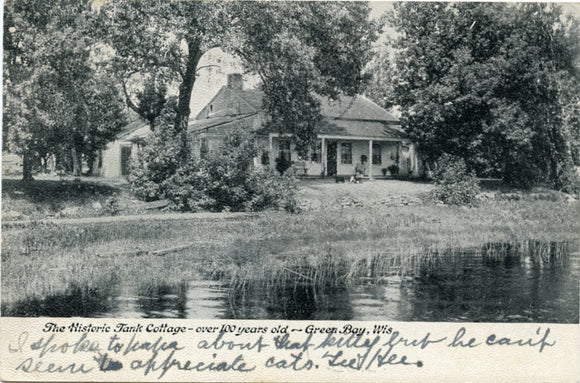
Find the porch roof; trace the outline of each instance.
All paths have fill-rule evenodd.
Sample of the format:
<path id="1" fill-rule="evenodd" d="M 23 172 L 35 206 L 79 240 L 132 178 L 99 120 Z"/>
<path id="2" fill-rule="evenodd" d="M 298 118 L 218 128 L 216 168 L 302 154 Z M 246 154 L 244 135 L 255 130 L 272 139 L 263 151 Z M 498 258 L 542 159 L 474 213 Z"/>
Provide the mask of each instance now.
<path id="1" fill-rule="evenodd" d="M 366 139 L 381 140 L 381 139 L 390 141 L 397 140 L 403 140 L 408 139 L 407 135 L 399 126 L 379 121 L 367 121 L 338 119 L 324 119 L 317 125 L 316 134 L 320 136 L 329 136 L 336 139 L 342 138 L 347 139 L 351 138 L 357 140 Z M 268 127 L 264 127 L 259 132 L 263 134 L 272 134 L 275 136 L 282 134 Z"/>
<path id="2" fill-rule="evenodd" d="M 399 126 L 378 121 L 368 121 L 354 120 L 338 119 L 336 120 L 325 119 L 318 125 L 317 134 L 321 135 L 325 135 L 351 137 L 363 137 L 377 139 L 387 139 L 391 140 L 396 139 L 406 139 L 407 135 Z"/>

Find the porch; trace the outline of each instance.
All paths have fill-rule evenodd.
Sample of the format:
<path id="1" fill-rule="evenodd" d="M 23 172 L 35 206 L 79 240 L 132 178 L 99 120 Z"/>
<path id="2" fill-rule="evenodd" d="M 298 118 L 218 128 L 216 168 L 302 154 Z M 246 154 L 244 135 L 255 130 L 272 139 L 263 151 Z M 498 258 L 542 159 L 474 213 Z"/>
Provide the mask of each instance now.
<path id="1" fill-rule="evenodd" d="M 277 161 L 285 161 L 292 166 L 295 174 L 299 177 L 349 177 L 354 175 L 356 164 L 360 162 L 362 156 L 366 156 L 365 178 L 372 179 L 399 177 L 411 177 L 419 175 L 418 163 L 415 147 L 405 139 L 392 139 L 377 137 L 360 137 L 329 135 L 319 135 L 316 144 L 310 151 L 307 158 L 301 158 L 298 154 L 290 136 L 272 133 L 268 136 L 267 151 L 269 160 L 261 165 L 268 166 L 270 170 L 276 171 Z"/>

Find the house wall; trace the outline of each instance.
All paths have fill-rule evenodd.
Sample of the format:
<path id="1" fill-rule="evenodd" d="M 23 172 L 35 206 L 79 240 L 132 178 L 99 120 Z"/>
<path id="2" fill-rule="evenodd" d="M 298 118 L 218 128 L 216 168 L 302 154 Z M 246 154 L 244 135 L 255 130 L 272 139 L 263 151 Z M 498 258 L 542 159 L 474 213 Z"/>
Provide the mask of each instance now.
<path id="1" fill-rule="evenodd" d="M 375 140 L 374 143 L 380 145 L 381 159 L 381 164 L 372 164 L 372 173 L 373 177 L 378 177 L 383 176 L 383 170 L 397 163 L 399 167 L 399 175 L 419 176 L 417 153 L 414 145 L 401 145 L 399 152 L 399 161 L 397 162 L 397 153 L 399 142 L 387 141 L 379 141 Z M 368 174 L 369 164 L 372 159 L 369 155 L 369 141 L 359 140 L 332 140 L 337 142 L 337 175 L 342 176 L 349 176 L 354 174 L 354 170 L 362 155 L 366 155 L 368 160 L 366 176 Z M 309 155 L 305 162 L 308 176 L 319 176 L 323 175 L 323 160 L 321 155 L 321 162 L 311 161 L 311 156 Z M 280 138 L 274 137 L 272 141 L 272 153 L 268 154 L 271 157 L 272 167 L 275 168 L 275 159 L 279 157 L 280 153 Z M 342 143 L 350 143 L 352 146 L 352 160 L 350 164 L 342 163 Z M 291 161 L 296 162 L 300 160 L 294 143 L 291 142 Z M 265 150 L 269 150 L 269 143 L 265 139 L 261 144 Z"/>
<path id="2" fill-rule="evenodd" d="M 121 144 L 119 140 L 115 140 L 107 145 L 107 148 L 103 151 L 102 160 L 103 158 L 101 176 L 108 178 L 113 178 L 121 176 Z"/>
<path id="3" fill-rule="evenodd" d="M 369 164 L 371 163 L 372 159 L 369 155 L 369 141 L 356 141 L 338 140 L 337 155 L 338 162 L 337 171 L 338 175 L 344 176 L 349 175 L 353 175 L 355 166 L 360 160 L 362 155 L 367 156 L 367 168 L 366 175 L 368 175 Z M 381 160 L 381 164 L 372 164 L 372 174 L 374 177 L 383 175 L 382 169 L 387 167 L 396 163 L 397 148 L 398 144 L 397 142 L 378 141 L 372 141 L 376 144 L 380 144 Z M 351 143 L 352 147 L 352 164 L 342 164 L 342 147 L 341 143 Z"/>
<path id="4" fill-rule="evenodd" d="M 307 159 L 304 161 L 308 177 L 309 176 L 321 176 L 323 171 L 322 157 L 320 162 L 311 160 L 310 154 Z M 272 141 L 272 151 L 269 155 L 270 161 L 272 165 L 272 169 L 275 169 L 276 164 L 276 160 L 280 155 L 280 142 L 282 139 L 275 136 Z M 290 145 L 291 151 L 291 161 L 296 162 L 301 161 L 298 154 L 296 150 L 296 146 L 292 141 Z M 269 141 L 266 140 L 262 142 L 262 147 L 267 151 L 269 151 Z M 286 138 L 284 139 L 288 140 L 291 138 Z"/>
<path id="5" fill-rule="evenodd" d="M 135 159 L 140 149 L 138 145 L 132 142 L 123 140 L 115 140 L 107 145 L 107 147 L 102 154 L 102 166 L 99 170 L 99 175 L 106 178 L 113 178 L 126 177 L 122 173 L 122 166 L 121 153 L 123 147 L 131 147 L 131 159 Z"/>
<path id="6" fill-rule="evenodd" d="M 355 140 L 337 140 L 337 175 L 342 176 L 349 176 L 354 174 L 354 168 L 362 155 L 369 156 L 369 141 Z M 100 175 L 109 178 L 115 178 L 122 177 L 121 166 L 121 146 L 132 145 L 132 159 L 136 156 L 139 150 L 139 146 L 126 141 L 116 140 L 109 144 L 102 157 L 103 161 Z M 399 150 L 399 175 L 414 177 L 419 177 L 423 171 L 416 145 L 412 144 L 402 144 Z M 383 176 L 382 169 L 396 163 L 398 142 L 374 141 L 381 144 L 381 165 L 373 164 L 372 173 L 373 177 Z M 215 133 L 203 133 L 195 136 L 193 143 L 193 154 L 199 156 L 202 137 L 206 139 L 209 151 L 215 153 L 224 142 L 224 135 Z M 275 169 L 275 159 L 279 157 L 279 150 L 280 138 L 274 137 L 272 141 L 272 152 L 269 151 L 269 138 L 265 136 L 258 136 L 258 144 L 267 154 L 271 168 Z M 323 176 L 323 160 L 321 152 L 319 162 L 312 161 L 310 155 L 304 162 L 308 176 Z M 352 143 L 352 164 L 343 164 L 341 160 L 342 148 L 340 143 L 347 142 Z M 258 168 L 266 170 L 270 165 L 262 163 L 262 156 L 254 158 L 254 165 Z M 295 144 L 291 141 L 291 161 L 300 161 Z"/>

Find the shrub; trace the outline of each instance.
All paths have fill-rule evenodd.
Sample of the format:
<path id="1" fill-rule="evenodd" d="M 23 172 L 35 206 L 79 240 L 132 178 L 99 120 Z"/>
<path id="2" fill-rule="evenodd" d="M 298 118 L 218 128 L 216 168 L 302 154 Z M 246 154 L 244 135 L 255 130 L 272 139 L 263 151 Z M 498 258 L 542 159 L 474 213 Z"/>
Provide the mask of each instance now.
<path id="1" fill-rule="evenodd" d="M 480 190 L 479 183 L 474 172 L 469 172 L 463 159 L 445 154 L 438 160 L 434 175 L 436 186 L 431 194 L 433 198 L 446 204 L 453 205 L 473 205 Z"/>
<path id="2" fill-rule="evenodd" d="M 120 205 L 119 200 L 117 196 L 113 196 L 108 198 L 105 202 L 105 204 L 104 208 L 107 213 L 111 215 L 117 215 L 120 211 Z"/>
<path id="3" fill-rule="evenodd" d="M 259 156 L 260 150 L 256 144 L 255 135 L 239 130 L 232 133 L 231 137 L 219 151 L 209 157 L 205 165 L 211 181 L 207 186 L 206 193 L 214 201 L 213 210 L 250 211 L 262 210 L 269 207 L 283 207 L 291 211 L 295 208 L 295 193 L 296 189 L 292 180 L 287 177 L 274 175 L 269 173 L 256 170 L 253 166 L 253 159 Z"/>
<path id="4" fill-rule="evenodd" d="M 275 159 L 276 166 L 275 164 L 275 166 L 276 170 L 282 175 L 290 168 L 291 164 L 292 163 L 285 158 L 283 157 L 279 157 Z"/>
<path id="5" fill-rule="evenodd" d="M 559 190 L 566 193 L 572 194 L 576 194 L 580 193 L 580 178 L 572 161 L 570 159 L 564 162 L 564 164 L 559 167 L 554 184 L 555 189 Z"/>
<path id="6" fill-rule="evenodd" d="M 208 186 L 211 182 L 209 175 L 197 161 L 192 160 L 178 169 L 175 174 L 171 176 L 160 185 L 160 189 L 163 190 L 163 197 L 170 201 L 170 208 L 174 210 L 185 211 L 196 211 L 213 208 L 215 202 L 207 194 L 207 190 Z"/>
<path id="7" fill-rule="evenodd" d="M 298 205 L 296 197 L 297 188 L 294 180 L 286 176 L 281 176 L 264 172 L 254 171 L 247 180 L 246 185 L 248 192 L 251 197 L 245 204 L 246 210 L 256 211 L 263 210 L 270 207 L 282 208 L 290 212 L 296 212 Z"/>
<path id="8" fill-rule="evenodd" d="M 146 201 L 151 201 L 163 198 L 164 193 L 163 186 L 165 181 L 176 173 L 180 165 L 178 158 L 181 146 L 181 139 L 180 135 L 173 127 L 172 117 L 174 112 L 171 104 L 166 107 L 157 122 L 153 131 L 142 148 L 137 154 L 136 158 L 131 163 L 131 169 L 127 178 L 135 195 L 139 198 Z"/>
<path id="9" fill-rule="evenodd" d="M 170 202 L 170 208 L 182 211 L 196 211 L 204 209 L 215 211 L 257 211 L 272 207 L 295 211 L 297 206 L 296 197 L 296 188 L 291 178 L 258 171 L 253 166 L 253 159 L 261 155 L 253 134 L 239 130 L 232 133 L 220 150 L 215 153 L 207 153 L 206 158 L 189 160 L 186 164 L 178 164 L 174 160 L 178 146 L 169 140 L 163 146 L 158 140 L 153 142 L 162 149 L 158 152 L 152 148 L 147 149 L 144 155 L 147 161 L 140 162 L 141 167 L 136 167 L 131 174 L 130 181 L 137 196 L 143 199 L 167 198 Z M 164 158 L 168 155 L 173 155 L 173 158 Z"/>
<path id="10" fill-rule="evenodd" d="M 387 168 L 391 175 L 398 175 L 399 171 L 399 166 L 395 164 L 391 165 Z"/>

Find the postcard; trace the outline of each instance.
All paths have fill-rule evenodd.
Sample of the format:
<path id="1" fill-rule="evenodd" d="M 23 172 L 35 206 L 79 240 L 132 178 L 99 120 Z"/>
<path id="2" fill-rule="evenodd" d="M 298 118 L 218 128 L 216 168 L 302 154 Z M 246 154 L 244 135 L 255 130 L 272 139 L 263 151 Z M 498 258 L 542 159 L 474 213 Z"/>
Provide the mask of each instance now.
<path id="1" fill-rule="evenodd" d="M 4 4 L 2 137 L 0 379 L 7 382 L 305 382 L 485 382 L 577 382 L 580 354 L 579 302 L 580 262 L 580 156 L 579 5 L 575 3 L 379 2 L 76 0 L 6 0 Z"/>

